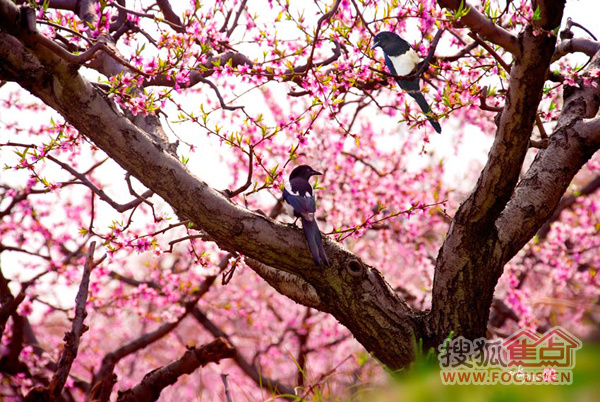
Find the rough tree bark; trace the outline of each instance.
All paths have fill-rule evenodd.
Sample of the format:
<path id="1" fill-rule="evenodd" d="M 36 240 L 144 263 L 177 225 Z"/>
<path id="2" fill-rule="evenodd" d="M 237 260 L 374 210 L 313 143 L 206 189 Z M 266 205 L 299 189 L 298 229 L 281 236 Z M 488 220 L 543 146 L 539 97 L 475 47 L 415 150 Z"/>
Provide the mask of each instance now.
<path id="1" fill-rule="evenodd" d="M 314 267 L 309 253 L 305 249 L 301 231 L 239 206 L 195 176 L 158 141 L 130 121 L 103 91 L 93 86 L 78 73 L 78 65 L 70 63 L 42 43 L 40 35 L 23 23 L 23 13 L 9 0 L 0 0 L 0 78 L 16 82 L 55 110 L 126 170 L 171 205 L 179 213 L 191 219 L 206 235 L 223 249 L 244 255 L 249 266 L 280 292 L 299 303 L 332 314 L 381 362 L 394 369 L 405 367 L 415 357 L 415 340 L 423 339 L 425 345 L 436 347 L 450 332 L 470 338 L 484 336 L 494 289 L 505 264 L 535 233 L 550 216 L 576 173 L 600 146 L 600 121 L 594 118 L 600 105 L 600 90 L 588 85 L 565 93 L 565 107 L 547 148 L 540 150 L 524 178 L 519 181 L 523 161 L 528 149 L 536 112 L 551 59 L 556 50 L 556 36 L 550 33 L 560 24 L 565 1 L 533 1 L 541 10 L 541 18 L 517 37 L 500 28 L 473 9 L 461 21 L 467 28 L 509 51 L 514 57 L 508 92 L 489 159 L 473 192 L 456 213 L 436 263 L 431 311 L 414 311 L 390 287 L 379 272 L 333 241 L 325 240 L 325 248 L 331 262 L 329 267 Z M 457 10 L 461 1 L 439 0 L 440 6 Z M 589 68 L 600 68 L 597 42 L 593 47 L 594 58 Z"/>

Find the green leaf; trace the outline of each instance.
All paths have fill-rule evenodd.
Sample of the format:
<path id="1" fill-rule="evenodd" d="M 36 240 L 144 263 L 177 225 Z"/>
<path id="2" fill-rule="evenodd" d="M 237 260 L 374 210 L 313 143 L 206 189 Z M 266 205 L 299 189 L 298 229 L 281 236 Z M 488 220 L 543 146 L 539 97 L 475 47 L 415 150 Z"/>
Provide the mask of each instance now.
<path id="1" fill-rule="evenodd" d="M 538 5 L 536 9 L 533 14 L 532 18 L 534 21 L 538 21 L 541 20 L 541 13 L 539 5 Z"/>

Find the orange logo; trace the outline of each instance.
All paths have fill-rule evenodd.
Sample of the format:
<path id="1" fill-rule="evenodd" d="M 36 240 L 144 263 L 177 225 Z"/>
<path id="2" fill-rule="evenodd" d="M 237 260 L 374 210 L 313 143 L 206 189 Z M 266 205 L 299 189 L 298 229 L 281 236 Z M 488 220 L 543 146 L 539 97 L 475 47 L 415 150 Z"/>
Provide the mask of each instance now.
<path id="1" fill-rule="evenodd" d="M 575 351 L 582 347 L 582 342 L 564 329 L 560 327 L 555 327 L 540 336 L 529 330 L 522 330 L 518 331 L 504 341 L 502 345 L 507 352 L 508 362 L 508 366 L 569 368 L 572 369 L 575 365 Z"/>

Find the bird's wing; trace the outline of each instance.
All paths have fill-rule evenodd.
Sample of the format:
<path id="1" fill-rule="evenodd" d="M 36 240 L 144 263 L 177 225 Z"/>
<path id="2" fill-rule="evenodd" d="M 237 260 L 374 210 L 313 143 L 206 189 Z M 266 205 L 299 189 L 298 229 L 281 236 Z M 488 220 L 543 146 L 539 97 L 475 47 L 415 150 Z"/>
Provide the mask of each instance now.
<path id="1" fill-rule="evenodd" d="M 414 51 L 411 49 L 403 55 L 397 56 L 391 56 L 385 55 L 385 61 L 388 68 L 392 74 L 404 76 L 410 74 L 415 68 L 416 64 L 412 64 L 412 61 L 405 55 L 411 53 L 415 56 L 418 64 L 418 57 Z M 396 81 L 401 88 L 411 94 L 420 90 L 420 81 L 419 77 L 417 77 L 411 81 L 397 79 Z"/>
<path id="2" fill-rule="evenodd" d="M 391 56 L 385 55 L 385 60 L 387 66 L 393 74 L 402 76 L 409 75 L 419 63 L 420 61 L 419 57 L 415 51 L 411 48 L 404 53 L 400 55 L 395 56 Z"/>
<path id="3" fill-rule="evenodd" d="M 391 59 L 386 55 L 388 54 L 384 54 L 384 58 L 386 66 L 387 66 L 390 73 L 395 74 L 393 75 L 398 75 L 395 68 L 393 63 Z"/>
<path id="4" fill-rule="evenodd" d="M 312 221 L 314 218 L 314 214 L 316 210 L 316 202 L 312 194 L 312 189 L 306 180 L 306 184 L 292 181 L 290 189 L 284 187 L 283 193 L 283 197 L 286 202 L 291 205 L 296 216 L 302 216 L 306 219 Z"/>

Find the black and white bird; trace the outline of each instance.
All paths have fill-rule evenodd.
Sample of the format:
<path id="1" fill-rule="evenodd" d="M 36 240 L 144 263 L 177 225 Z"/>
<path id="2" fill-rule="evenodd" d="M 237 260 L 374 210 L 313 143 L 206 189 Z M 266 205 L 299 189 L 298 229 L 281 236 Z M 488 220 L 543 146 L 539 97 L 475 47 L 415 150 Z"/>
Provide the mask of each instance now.
<path id="1" fill-rule="evenodd" d="M 289 177 L 289 189 L 284 186 L 283 193 L 283 200 L 292 207 L 294 216 L 301 218 L 304 233 L 315 265 L 319 266 L 322 264 L 329 265 L 327 257 L 323 248 L 321 234 L 314 215 L 316 211 L 316 201 L 313 195 L 312 187 L 308 180 L 313 176 L 323 174 L 306 165 L 301 165 L 294 168 Z"/>
<path id="2" fill-rule="evenodd" d="M 395 33 L 383 31 L 377 34 L 374 38 L 372 49 L 379 47 L 383 50 L 386 65 L 392 74 L 400 76 L 405 76 L 414 72 L 420 61 L 419 57 L 410 44 Z M 441 133 L 441 125 L 429 115 L 431 111 L 430 107 L 420 90 L 420 79 L 417 77 L 411 81 L 396 79 L 396 81 L 403 90 L 415 99 L 422 111 L 426 114 L 429 121 L 437 133 Z"/>

